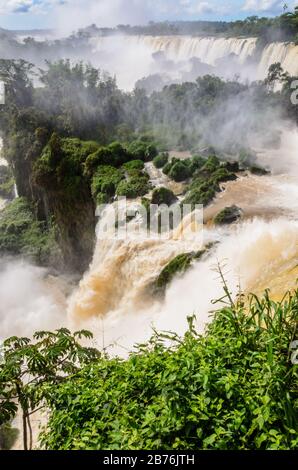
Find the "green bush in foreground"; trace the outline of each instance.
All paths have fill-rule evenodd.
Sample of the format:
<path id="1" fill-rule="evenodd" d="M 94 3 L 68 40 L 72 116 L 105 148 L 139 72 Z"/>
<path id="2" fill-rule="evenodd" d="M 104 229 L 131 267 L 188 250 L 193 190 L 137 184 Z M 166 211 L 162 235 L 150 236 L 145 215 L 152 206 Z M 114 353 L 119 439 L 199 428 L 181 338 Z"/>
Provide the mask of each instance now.
<path id="1" fill-rule="evenodd" d="M 170 334 L 155 334 L 149 343 L 142 345 L 126 360 L 103 357 L 95 364 L 85 367 L 76 375 L 50 389 L 48 394 L 49 420 L 42 438 L 42 443 L 45 449 L 75 449 L 144 450 L 247 449 L 298 449 L 298 367 L 291 362 L 290 345 L 297 335 L 298 293 L 286 296 L 282 302 L 276 303 L 269 299 L 268 291 L 260 300 L 252 295 L 245 307 L 242 296 L 234 305 L 226 287 L 226 306 L 216 313 L 204 336 L 197 335 L 193 325 L 193 319 L 189 319 L 189 330 L 182 339 Z M 169 348 L 169 338 L 173 344 Z"/>

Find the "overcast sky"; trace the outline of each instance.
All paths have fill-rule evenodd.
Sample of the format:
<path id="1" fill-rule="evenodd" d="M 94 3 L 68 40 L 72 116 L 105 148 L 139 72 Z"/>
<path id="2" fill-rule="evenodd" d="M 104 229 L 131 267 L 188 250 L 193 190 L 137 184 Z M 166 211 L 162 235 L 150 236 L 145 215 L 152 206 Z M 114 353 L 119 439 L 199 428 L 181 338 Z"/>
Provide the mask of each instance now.
<path id="1" fill-rule="evenodd" d="M 144 23 L 150 21 L 182 19 L 193 20 L 199 19 L 208 20 L 227 20 L 246 17 L 250 15 L 269 16 L 280 14 L 283 10 L 285 4 L 291 9 L 298 4 L 297 0 L 211 0 L 86 0 L 0 0 L 0 27 L 12 29 L 21 29 L 55 27 L 58 22 L 60 27 L 67 23 L 75 28 L 93 23 L 103 26 L 113 26 L 120 23 L 131 24 Z"/>

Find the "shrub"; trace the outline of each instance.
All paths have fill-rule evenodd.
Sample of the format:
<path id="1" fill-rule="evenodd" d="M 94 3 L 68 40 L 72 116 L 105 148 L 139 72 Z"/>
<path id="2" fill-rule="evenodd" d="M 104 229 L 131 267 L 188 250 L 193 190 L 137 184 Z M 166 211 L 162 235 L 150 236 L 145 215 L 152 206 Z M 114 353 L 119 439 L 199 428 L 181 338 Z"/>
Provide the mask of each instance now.
<path id="1" fill-rule="evenodd" d="M 145 166 L 143 161 L 141 160 L 133 160 L 129 162 L 128 162 L 123 165 L 123 169 L 129 174 L 134 172 L 135 170 L 140 171 L 142 171 L 143 170 Z"/>
<path id="2" fill-rule="evenodd" d="M 118 167 L 124 164 L 129 161 L 131 157 L 125 148 L 118 142 L 112 142 L 107 148 L 111 153 L 112 157 L 111 161 L 108 164 Z"/>
<path id="3" fill-rule="evenodd" d="M 152 196 L 152 204 L 160 205 L 164 204 L 169 206 L 174 203 L 177 199 L 173 192 L 165 187 L 161 187 L 159 188 L 154 189 Z"/>
<path id="4" fill-rule="evenodd" d="M 220 183 L 231 181 L 235 181 L 237 178 L 237 176 L 233 173 L 232 173 L 225 168 L 218 168 L 212 175 L 209 180 L 210 183 L 216 185 Z"/>
<path id="5" fill-rule="evenodd" d="M 177 182 L 181 182 L 184 181 L 189 178 L 191 174 L 189 169 L 187 165 L 183 162 L 182 161 L 178 161 L 172 166 L 168 174 L 168 176 L 172 179 Z"/>
<path id="6" fill-rule="evenodd" d="M 210 185 L 208 183 L 204 183 L 200 185 L 199 186 L 192 189 L 190 191 L 185 198 L 183 202 L 185 204 L 191 204 L 194 209 L 195 204 L 196 205 L 202 205 L 206 206 L 207 205 L 212 201 L 216 194 L 218 190 L 218 187 Z"/>
<path id="7" fill-rule="evenodd" d="M 128 147 L 128 151 L 130 155 L 131 155 L 133 159 L 139 159 L 145 162 L 151 161 L 152 160 L 157 156 L 158 152 L 155 145 L 151 143 L 140 141 L 133 141 Z"/>
<path id="8" fill-rule="evenodd" d="M 214 217 L 214 222 L 216 225 L 231 224 L 235 222 L 240 218 L 241 218 L 241 209 L 234 205 L 233 206 L 227 207 L 217 214 L 215 218 Z"/>
<path id="9" fill-rule="evenodd" d="M 262 299 L 251 295 L 244 304 L 242 297 L 235 303 L 228 303 L 229 294 L 227 290 L 224 306 L 214 314 L 213 322 L 207 327 L 204 337 L 196 333 L 193 318 L 189 318 L 189 329 L 183 339 L 171 334 L 155 334 L 148 344 L 143 344 L 125 360 L 103 356 L 97 363 L 86 367 L 62 383 L 51 387 L 47 394 L 48 407 L 50 414 L 42 440 L 44 449 L 59 450 L 188 450 L 282 450 L 297 449 L 298 443 L 297 433 L 298 373 L 297 365 L 292 364 L 289 354 L 289 346 L 296 337 L 298 294 L 288 295 L 280 302 L 271 301 L 267 292 Z"/>
<path id="10" fill-rule="evenodd" d="M 116 192 L 118 196 L 123 196 L 129 199 L 134 199 L 138 197 L 143 196 L 149 192 L 151 188 L 150 183 L 148 179 L 148 175 L 141 173 L 139 173 L 134 176 L 126 180 L 121 181 L 118 186 Z"/>
<path id="11" fill-rule="evenodd" d="M 189 169 L 191 175 L 193 175 L 196 171 L 200 169 L 205 165 L 206 161 L 203 157 L 197 156 L 192 157 L 192 158 L 185 160 L 185 162 Z"/>
<path id="12" fill-rule="evenodd" d="M 31 206 L 25 198 L 18 198 L 13 201 L 2 211 L 0 221 L 0 253 L 5 254 L 22 255 L 39 264 L 43 265 L 60 263 L 60 252 L 55 240 L 55 231 L 53 226 L 47 227 L 45 223 L 36 220 Z"/>
<path id="13" fill-rule="evenodd" d="M 154 158 L 153 162 L 154 166 L 158 169 L 163 168 L 168 162 L 169 158 L 169 154 L 167 153 L 162 153 L 160 154 Z"/>
<path id="14" fill-rule="evenodd" d="M 124 177 L 122 171 L 112 166 L 106 165 L 101 165 L 97 170 L 94 175 L 92 180 L 91 189 L 93 197 L 96 199 L 99 194 L 106 194 L 106 202 L 108 202 L 110 198 L 114 196 L 116 192 L 116 189 L 120 182 Z"/>
<path id="15" fill-rule="evenodd" d="M 202 167 L 202 171 L 205 172 L 212 173 L 216 171 L 220 166 L 220 160 L 215 156 L 210 156 Z"/>

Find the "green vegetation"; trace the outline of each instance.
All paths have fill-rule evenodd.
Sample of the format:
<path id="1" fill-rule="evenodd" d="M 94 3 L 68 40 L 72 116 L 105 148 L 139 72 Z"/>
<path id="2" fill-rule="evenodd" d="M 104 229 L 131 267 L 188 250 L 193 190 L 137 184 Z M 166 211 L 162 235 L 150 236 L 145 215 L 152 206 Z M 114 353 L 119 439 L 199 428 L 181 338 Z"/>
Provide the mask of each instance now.
<path id="1" fill-rule="evenodd" d="M 165 152 L 164 152 L 155 157 L 153 161 L 154 166 L 158 169 L 160 169 L 164 167 L 168 162 L 169 158 L 169 154 Z"/>
<path id="2" fill-rule="evenodd" d="M 291 103 L 291 77 L 282 71 L 280 64 L 273 64 L 267 80 L 250 85 L 232 81 L 225 81 L 215 76 L 205 75 L 192 82 L 169 85 L 148 97 L 144 91 L 136 89 L 131 93 L 126 93 L 118 89 L 115 80 L 104 73 L 82 63 L 74 64 L 67 60 L 46 63 L 44 70 L 35 70 L 33 65 L 22 60 L 10 60 L 0 59 L 0 79 L 6 82 L 6 106 L 1 108 L 0 125 L 4 143 L 3 155 L 10 164 L 20 197 L 25 197 L 34 207 L 35 221 L 43 221 L 48 228 L 54 219 L 57 229 L 57 238 L 67 269 L 82 270 L 88 266 L 93 253 L 95 225 L 95 204 L 112 200 L 115 195 L 135 197 L 144 195 L 151 189 L 141 164 L 157 158 L 155 162 L 158 166 L 166 163 L 166 156 L 157 152 L 167 149 L 200 150 L 207 156 L 206 149 L 210 148 L 210 129 L 218 129 L 216 139 L 220 148 L 213 151 L 222 154 L 237 155 L 243 149 L 249 149 L 250 137 L 243 123 L 228 136 L 226 127 L 221 125 L 229 118 L 229 111 L 236 107 L 228 106 L 236 100 L 242 103 L 250 102 L 250 113 L 258 124 L 259 133 L 263 135 L 272 114 L 281 112 L 288 119 L 298 122 L 298 106 Z M 220 189 L 219 184 L 236 177 L 231 166 L 220 164 L 216 157 L 207 160 L 201 157 L 185 160 L 172 159 L 163 166 L 163 171 L 176 181 L 191 181 L 184 201 L 193 204 L 209 204 Z M 102 182 L 100 166 L 111 166 L 123 174 L 123 179 L 115 175 Z M 12 179 L 4 181 L 3 195 L 12 191 Z M 275 81 L 281 82 L 282 88 L 278 93 L 273 92 Z M 245 160 L 251 167 L 256 163 L 253 159 L 247 159 L 249 151 L 245 151 Z M 38 76 L 33 79 L 33 68 Z M 239 137 L 235 143 L 235 133 Z"/>
<path id="3" fill-rule="evenodd" d="M 14 188 L 15 182 L 13 177 L 10 178 L 10 179 L 5 182 L 0 184 L 0 197 L 2 197 L 4 199 L 13 199 L 14 197 Z"/>
<path id="4" fill-rule="evenodd" d="M 60 266 L 60 252 L 55 240 L 55 230 L 53 226 L 47 227 L 44 222 L 40 222 L 36 221 L 33 210 L 25 198 L 18 198 L 13 201 L 2 211 L 0 221 L 0 253 L 3 255 L 10 255 L 14 254 L 24 256 L 36 263 L 43 265 L 50 264 L 56 266 Z"/>
<path id="5" fill-rule="evenodd" d="M 200 260 L 207 250 L 203 250 L 196 252 L 184 253 L 177 256 L 167 264 L 158 277 L 152 284 L 150 288 L 154 295 L 163 295 L 167 287 L 179 273 L 181 275 L 184 273 L 191 267 L 194 262 Z"/>
<path id="6" fill-rule="evenodd" d="M 214 224 L 217 225 L 231 224 L 237 221 L 241 218 L 242 213 L 240 208 L 234 205 L 233 206 L 227 207 L 217 214 L 215 218 L 214 219 Z"/>
<path id="7" fill-rule="evenodd" d="M 193 176 L 196 171 L 201 168 L 206 164 L 206 160 L 201 157 L 196 156 L 190 159 L 181 160 L 174 158 L 163 167 L 163 172 L 172 179 L 177 182 L 182 182 Z"/>
<path id="8" fill-rule="evenodd" d="M 126 360 L 114 359 L 104 356 L 97 363 L 86 367 L 59 385 L 50 388 L 46 403 L 51 411 L 49 421 L 42 441 L 45 448 L 53 450 L 97 450 L 101 449 L 190 450 L 206 449 L 233 450 L 271 450 L 296 449 L 298 444 L 297 435 L 298 372 L 297 365 L 292 365 L 290 346 L 295 336 L 297 317 L 298 293 L 286 296 L 281 303 L 270 300 L 268 292 L 261 298 L 251 296 L 245 305 L 241 296 L 236 304 L 231 301 L 216 313 L 204 336 L 198 335 L 194 327 L 193 318 L 189 318 L 189 330 L 183 339 L 171 334 L 155 334 L 149 343 L 142 345 Z M 169 337 L 173 344 L 169 348 Z"/>
<path id="9" fill-rule="evenodd" d="M 128 173 L 128 175 L 132 173 L 136 170 L 138 171 L 142 171 L 143 170 L 145 166 L 143 161 L 141 160 L 132 160 L 123 165 L 123 169 Z"/>
<path id="10" fill-rule="evenodd" d="M 177 35 L 210 36 L 231 37 L 259 37 L 262 42 L 295 40 L 298 33 L 298 7 L 295 7 L 294 12 L 290 12 L 286 3 L 284 14 L 273 18 L 253 16 L 250 16 L 243 20 L 239 20 L 226 22 L 220 21 L 200 21 L 150 22 L 150 24 L 145 26 L 138 26 L 120 25 L 115 29 L 97 29 L 102 34 L 116 34 L 114 32 L 137 35 Z M 89 32 L 86 29 L 85 34 Z"/>
<path id="11" fill-rule="evenodd" d="M 155 145 L 149 142 L 145 142 L 140 140 L 141 141 L 135 141 L 131 143 L 128 147 L 128 151 L 130 155 L 131 155 L 133 159 L 139 159 L 145 162 L 148 162 L 152 160 L 156 157 L 158 153 L 157 149 Z"/>
<path id="12" fill-rule="evenodd" d="M 172 191 L 164 187 L 154 189 L 152 194 L 151 203 L 155 205 L 160 205 L 164 204 L 168 206 L 172 205 L 172 204 L 178 200 Z"/>
<path id="13" fill-rule="evenodd" d="M 124 180 L 120 182 L 116 190 L 116 194 L 119 196 L 126 197 L 129 199 L 132 199 L 146 195 L 150 191 L 151 187 L 148 174 L 146 173 L 135 170 L 128 179 L 129 180 Z"/>
<path id="14" fill-rule="evenodd" d="M 14 186 L 15 182 L 11 171 L 8 167 L 4 166 L 0 166 L 0 196 L 4 199 L 13 199 L 14 195 Z"/>
<path id="15" fill-rule="evenodd" d="M 0 364 L 0 425 L 7 427 L 15 415 L 18 403 L 23 411 L 24 435 L 24 449 L 30 449 L 32 444 L 30 417 L 33 410 L 43 407 L 49 411 L 49 419 L 42 436 L 42 448 L 54 450 L 196 450 L 200 449 L 237 450 L 285 450 L 297 448 L 298 398 L 298 370 L 294 360 L 297 354 L 291 346 L 297 338 L 298 291 L 286 295 L 280 303 L 271 300 L 268 290 L 261 299 L 251 294 L 247 299 L 241 294 L 234 303 L 221 272 L 225 294 L 221 300 L 223 304 L 215 313 L 203 336 L 196 333 L 194 317 L 189 317 L 189 328 L 183 339 L 172 333 L 155 333 L 149 342 L 138 346 L 128 359 L 110 358 L 107 354 L 82 346 L 79 340 L 93 337 L 89 332 L 83 331 L 71 335 L 68 330 L 62 329 L 55 333 L 41 332 L 35 334 L 33 340 L 14 337 L 4 341 L 3 360 Z M 186 269 L 189 265 L 189 256 L 184 256 L 179 264 Z M 28 385 L 25 374 L 30 374 L 32 380 Z"/>
<path id="16" fill-rule="evenodd" d="M 48 143 L 45 147 L 40 157 L 35 163 L 33 171 L 33 176 L 36 184 L 51 191 L 61 190 L 68 199 L 78 199 L 82 193 L 82 186 L 86 186 L 86 182 L 83 173 L 83 166 L 87 158 L 99 145 L 94 142 L 85 141 L 75 138 L 68 138 L 62 139 L 55 133 L 53 133 Z"/>
<path id="17" fill-rule="evenodd" d="M 118 169 L 114 167 L 106 165 L 101 165 L 97 170 L 94 175 L 92 180 L 92 184 L 91 188 L 93 197 L 95 198 L 98 203 L 108 203 L 115 194 L 116 193 L 116 189 L 119 184 L 124 177 L 123 173 Z"/>
<path id="18" fill-rule="evenodd" d="M 190 204 L 194 207 L 196 205 L 203 205 L 205 206 L 209 204 L 220 190 L 219 184 L 224 182 L 236 180 L 238 177 L 227 169 L 231 167 L 231 164 L 227 162 L 221 162 L 216 156 L 210 156 L 205 162 L 195 173 L 192 181 L 188 188 L 188 191 L 183 202 L 185 204 Z"/>
<path id="19" fill-rule="evenodd" d="M 4 341 L 2 351 L 3 356 L 0 366 L 0 426 L 8 424 L 16 415 L 19 405 L 22 412 L 24 450 L 32 450 L 32 437 L 31 416 L 34 411 L 42 408 L 52 385 L 55 387 L 79 371 L 82 366 L 94 361 L 100 357 L 100 353 L 96 349 L 83 347 L 79 342 L 84 339 L 92 339 L 92 334 L 84 330 L 72 334 L 65 328 L 54 332 L 41 332 L 35 333 L 33 339 L 12 337 Z"/>

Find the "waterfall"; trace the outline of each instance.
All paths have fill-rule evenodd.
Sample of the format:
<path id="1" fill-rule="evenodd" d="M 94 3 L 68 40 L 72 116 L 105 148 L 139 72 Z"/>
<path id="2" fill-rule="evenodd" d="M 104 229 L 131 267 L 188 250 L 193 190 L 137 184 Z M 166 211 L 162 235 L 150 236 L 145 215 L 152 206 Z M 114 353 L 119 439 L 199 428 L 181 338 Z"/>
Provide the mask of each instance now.
<path id="1" fill-rule="evenodd" d="M 265 78 L 271 63 L 280 62 L 285 70 L 293 75 L 298 75 L 298 46 L 292 43 L 274 43 L 267 45 L 261 53 L 261 58 L 257 52 L 257 38 L 230 38 L 208 37 L 176 36 L 115 36 L 94 37 L 89 40 L 94 54 L 99 56 L 99 65 L 104 67 L 112 73 L 116 75 L 120 86 L 126 89 L 132 89 L 136 81 L 149 75 L 159 73 L 166 74 L 175 80 L 181 81 L 181 72 L 189 70 L 190 66 L 190 59 L 195 58 L 211 67 L 216 67 L 212 73 L 228 78 L 232 78 L 237 74 L 243 79 L 255 80 Z M 165 61 L 172 61 L 172 65 L 154 59 L 153 53 L 163 52 Z M 228 59 L 224 64 L 218 61 Z"/>
<path id="2" fill-rule="evenodd" d="M 263 51 L 258 69 L 258 78 L 263 79 L 266 75 L 270 66 L 275 63 L 280 62 L 283 69 L 293 76 L 298 76 L 298 46 L 292 43 L 272 43 L 267 45 Z"/>
<path id="3" fill-rule="evenodd" d="M 242 63 L 250 56 L 254 53 L 256 46 L 257 38 L 251 38 L 242 39 L 234 38 L 224 38 L 204 37 L 178 36 L 159 37 L 147 36 L 139 36 L 136 41 L 149 47 L 156 52 L 165 52 L 168 58 L 175 61 L 181 61 L 190 59 L 194 57 L 198 58 L 207 64 L 214 65 L 218 59 L 225 57 L 231 54 L 235 54 L 239 58 L 239 62 Z"/>
<path id="4" fill-rule="evenodd" d="M 226 184 L 225 189 L 205 211 L 205 219 L 211 218 L 224 208 L 236 202 L 243 211 L 243 220 L 231 227 L 215 227 L 208 223 L 204 226 L 203 237 L 185 241 L 174 236 L 166 240 L 132 239 L 114 240 L 107 234 L 97 242 L 92 263 L 69 302 L 68 317 L 71 325 L 75 328 L 82 323 L 94 332 L 97 339 L 104 336 L 105 346 L 116 342 L 129 349 L 137 342 L 145 341 L 150 337 L 152 325 L 159 329 L 171 330 L 181 334 L 187 329 L 187 316 L 196 313 L 198 330 L 202 331 L 210 318 L 209 312 L 214 309 L 212 301 L 222 297 L 222 287 L 218 276 L 214 269 L 219 261 L 225 265 L 224 272 L 231 291 L 235 296 L 240 282 L 242 291 L 260 294 L 268 287 L 274 299 L 280 300 L 286 291 L 295 288 L 298 275 L 298 206 L 297 202 L 298 172 L 297 152 L 298 134 L 295 130 L 283 130 L 280 149 L 260 152 L 258 157 L 260 165 L 270 165 L 273 175 L 264 177 L 246 176 Z M 178 254 L 199 250 L 211 242 L 215 242 L 212 249 L 208 252 L 184 275 L 178 275 L 168 288 L 164 299 L 153 298 L 147 288 L 157 277 L 165 266 Z M 158 174 L 149 172 L 153 179 L 159 183 Z M 189 228 L 188 220 L 183 220 L 182 225 Z M 121 350 L 115 346 L 117 353 L 121 354 Z M 168 183 L 163 179 L 163 186 Z"/>

